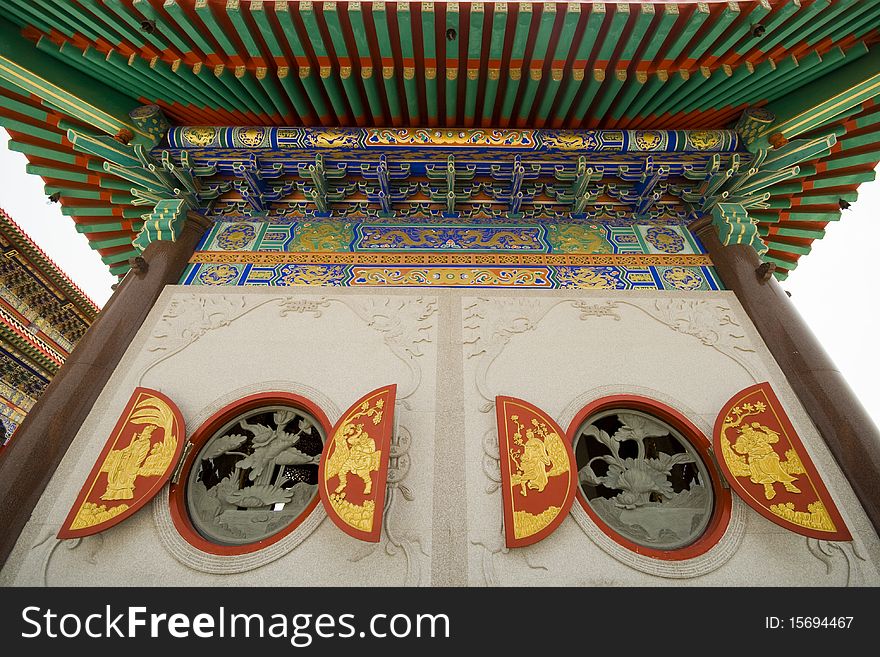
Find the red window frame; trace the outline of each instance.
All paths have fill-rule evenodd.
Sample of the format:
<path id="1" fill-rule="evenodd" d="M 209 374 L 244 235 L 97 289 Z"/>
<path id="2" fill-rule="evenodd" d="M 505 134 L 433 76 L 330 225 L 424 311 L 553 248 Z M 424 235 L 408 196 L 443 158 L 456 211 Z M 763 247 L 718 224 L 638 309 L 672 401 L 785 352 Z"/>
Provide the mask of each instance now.
<path id="1" fill-rule="evenodd" d="M 614 409 L 628 409 L 641 411 L 662 420 L 674 428 L 690 443 L 703 459 L 709 474 L 715 500 L 711 518 L 702 536 L 688 546 L 671 550 L 657 550 L 637 544 L 623 537 L 605 523 L 592 508 L 578 485 L 576 495 L 577 501 L 595 524 L 608 536 L 622 546 L 638 554 L 657 559 L 671 561 L 685 560 L 701 555 L 718 543 L 729 525 L 732 503 L 730 491 L 722 485 L 722 479 L 711 451 L 711 441 L 687 417 L 669 406 L 653 399 L 635 395 L 622 394 L 603 397 L 588 404 L 577 413 L 568 428 L 566 438 L 572 445 L 577 431 L 588 418 L 603 411 Z"/>
<path id="2" fill-rule="evenodd" d="M 266 392 L 251 395 L 236 401 L 222 408 L 202 424 L 189 439 L 193 446 L 184 463 L 181 476 L 177 484 L 172 484 L 169 491 L 170 513 L 174 524 L 181 536 L 189 543 L 203 552 L 219 555 L 237 555 L 251 553 L 276 543 L 296 529 L 312 512 L 320 502 L 318 494 L 292 523 L 271 536 L 256 542 L 242 545 L 222 545 L 211 542 L 200 534 L 193 525 L 186 507 L 186 484 L 190 471 L 201 448 L 214 434 L 235 417 L 254 409 L 275 404 L 289 405 L 310 414 L 319 424 L 324 433 L 325 439 L 329 439 L 331 425 L 324 411 L 310 400 L 300 395 L 284 392 Z"/>

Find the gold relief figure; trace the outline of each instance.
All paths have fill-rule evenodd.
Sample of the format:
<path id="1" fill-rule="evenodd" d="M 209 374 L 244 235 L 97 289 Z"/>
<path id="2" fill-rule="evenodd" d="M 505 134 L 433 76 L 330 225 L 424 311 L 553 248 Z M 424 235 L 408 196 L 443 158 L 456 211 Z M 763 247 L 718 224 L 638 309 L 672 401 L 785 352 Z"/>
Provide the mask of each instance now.
<path id="1" fill-rule="evenodd" d="M 136 405 L 129 419 L 131 424 L 146 424 L 143 430 L 136 433 L 126 447 L 110 451 L 102 464 L 100 471 L 107 474 L 107 488 L 101 496 L 103 500 L 133 499 L 136 480 L 138 476 L 152 477 L 164 474 L 171 463 L 177 447 L 177 437 L 174 432 L 174 416 L 170 408 L 161 400 L 155 397 L 147 397 Z M 164 433 L 162 441 L 151 445 L 151 436 L 157 428 L 161 428 Z"/>
<path id="2" fill-rule="evenodd" d="M 795 450 L 791 448 L 785 452 L 786 460 L 782 461 L 773 446 L 779 442 L 780 437 L 778 433 L 758 422 L 743 422 L 748 417 L 757 415 L 767 410 L 767 405 L 760 401 L 753 404 L 749 403 L 734 407 L 725 419 L 721 432 L 721 445 L 722 455 L 729 468 L 732 475 L 736 477 L 749 477 L 750 481 L 763 486 L 766 499 L 771 500 L 777 495 L 774 484 L 781 483 L 789 493 L 802 493 L 793 483 L 798 480 L 792 474 L 804 474 L 805 470 Z M 738 436 L 735 443 L 731 444 L 727 436 L 728 429 L 737 428 Z"/>
<path id="3" fill-rule="evenodd" d="M 773 484 L 782 483 L 788 492 L 797 493 L 802 492 L 792 483 L 798 479 L 789 474 L 772 446 L 779 441 L 779 434 L 765 426 L 761 425 L 756 421 L 745 425 L 739 430 L 739 436 L 732 446 L 734 452 L 747 457 L 750 480 L 754 483 L 763 485 L 766 499 L 771 500 L 777 495 Z M 804 472 L 802 468 L 794 468 L 800 472 Z"/>
<path id="4" fill-rule="evenodd" d="M 823 540 L 848 541 L 852 538 L 831 497 L 782 405 L 769 384 L 764 382 L 743 390 L 726 404 L 714 437 L 714 444 L 729 482 L 747 504 L 773 522 L 801 534 Z"/>
<path id="5" fill-rule="evenodd" d="M 362 424 L 356 425 L 345 425 L 337 438 L 335 451 L 328 466 L 329 475 L 338 474 L 339 483 L 334 492 L 342 493 L 347 485 L 347 474 L 353 473 L 362 479 L 364 484 L 364 495 L 370 495 L 372 488 L 372 482 L 371 473 L 378 470 L 381 452 L 376 449 L 375 442 L 363 428 Z"/>
<path id="6" fill-rule="evenodd" d="M 372 472 L 378 471 L 381 459 L 381 450 L 377 450 L 375 442 L 364 428 L 364 423 L 354 424 L 354 420 L 363 417 L 370 417 L 374 425 L 378 425 L 382 420 L 384 401 L 379 399 L 371 409 L 368 400 L 362 403 L 358 412 L 354 413 L 339 429 L 334 436 L 334 450 L 325 464 L 324 478 L 325 483 L 338 474 L 339 483 L 333 493 L 341 498 L 345 498 L 345 492 L 348 482 L 348 474 L 353 473 L 362 479 L 364 484 L 364 495 L 369 495 L 372 491 Z"/>
<path id="7" fill-rule="evenodd" d="M 151 443 L 150 437 L 157 427 L 152 424 L 140 432 L 135 434 L 128 446 L 119 450 L 112 450 L 107 456 L 100 471 L 106 473 L 108 482 L 105 492 L 101 495 L 101 499 L 108 500 L 133 499 L 134 495 L 134 485 L 141 466 L 149 451 Z"/>
<path id="8" fill-rule="evenodd" d="M 540 492 L 544 490 L 548 481 L 548 477 L 546 468 L 551 462 L 543 442 L 535 436 L 533 430 L 526 430 L 526 439 L 518 465 L 518 473 L 511 477 L 512 486 L 520 485 L 522 496 L 527 496 L 527 488 L 536 490 Z M 511 457 L 515 458 L 512 452 Z"/>
<path id="9" fill-rule="evenodd" d="M 549 431 L 546 425 L 533 418 L 532 422 L 533 428 L 525 430 L 525 442 L 522 437 L 524 426 L 520 424 L 518 415 L 511 415 L 510 419 L 517 425 L 517 431 L 513 437 L 513 443 L 522 449 L 511 448 L 509 454 L 517 471 L 511 473 L 511 487 L 519 486 L 521 495 L 526 497 L 529 490 L 543 491 L 551 477 L 569 473 L 568 457 L 562 440 L 556 432 Z"/>

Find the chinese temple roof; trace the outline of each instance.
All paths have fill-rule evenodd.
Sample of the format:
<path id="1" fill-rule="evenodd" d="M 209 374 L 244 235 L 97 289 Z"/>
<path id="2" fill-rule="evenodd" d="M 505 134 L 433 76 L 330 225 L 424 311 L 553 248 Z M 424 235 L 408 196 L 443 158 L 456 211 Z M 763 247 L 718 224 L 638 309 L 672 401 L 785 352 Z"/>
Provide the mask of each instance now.
<path id="1" fill-rule="evenodd" d="M 34 367 L 43 375 L 51 375 L 57 370 L 100 310 L 1 208 L 0 210 L 0 334 L 5 348 L 11 349 L 12 356 L 20 363 Z M 11 366 L 7 361 L 8 354 L 4 354 L 3 372 Z"/>
<path id="2" fill-rule="evenodd" d="M 107 170 L 101 157 L 74 147 L 71 133 L 93 132 L 98 125 L 108 134 L 132 127 L 126 113 L 142 104 L 158 104 L 174 126 L 463 128 L 609 130 L 717 130 L 733 128 L 745 109 L 763 107 L 789 119 L 813 99 L 841 93 L 835 84 L 860 70 L 877 72 L 880 3 L 836 0 L 645 3 L 599 3 L 247 2 L 216 0 L 8 0 L 0 27 L 0 122 L 13 136 L 9 146 L 28 155 L 30 172 L 39 175 L 114 273 L 123 274 L 136 251 L 131 242 L 142 228 L 144 211 L 128 180 Z M 792 133 L 802 140 L 833 136 L 831 146 L 799 164 L 798 174 L 765 187 L 766 196 L 749 210 L 782 278 L 856 195 L 859 183 L 872 180 L 880 152 L 877 136 L 880 117 L 870 92 L 840 111 L 827 111 Z M 61 95 L 48 101 L 43 83 L 51 77 L 79 99 L 93 98 L 99 114 Z M 134 140 L 153 145 L 143 131 L 133 129 Z M 596 202 L 613 206 L 613 200 L 599 194 Z"/>

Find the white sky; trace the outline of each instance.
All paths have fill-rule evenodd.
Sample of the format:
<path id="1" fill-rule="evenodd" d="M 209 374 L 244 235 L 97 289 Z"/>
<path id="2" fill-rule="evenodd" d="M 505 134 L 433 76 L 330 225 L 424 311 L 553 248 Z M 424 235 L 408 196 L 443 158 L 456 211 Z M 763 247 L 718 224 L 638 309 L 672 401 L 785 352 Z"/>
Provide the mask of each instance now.
<path id="1" fill-rule="evenodd" d="M 880 221 L 880 181 L 861 185 L 859 200 L 843 214 L 842 221 L 829 224 L 825 239 L 813 242 L 813 253 L 801 257 L 799 266 L 782 285 L 791 292 L 794 302 L 876 422 L 880 425 L 880 387 L 875 378 L 880 372 L 880 354 L 876 334 L 880 318 L 873 269 L 878 252 L 872 227 Z M 7 149 L 8 134 L 0 128 L 0 205 L 62 269 L 99 305 L 103 305 L 111 294 L 110 286 L 115 280 L 96 252 L 90 249 L 84 236 L 75 231 L 73 218 L 62 216 L 59 205 L 48 203 L 41 178 L 25 173 L 26 160 L 22 154 Z"/>

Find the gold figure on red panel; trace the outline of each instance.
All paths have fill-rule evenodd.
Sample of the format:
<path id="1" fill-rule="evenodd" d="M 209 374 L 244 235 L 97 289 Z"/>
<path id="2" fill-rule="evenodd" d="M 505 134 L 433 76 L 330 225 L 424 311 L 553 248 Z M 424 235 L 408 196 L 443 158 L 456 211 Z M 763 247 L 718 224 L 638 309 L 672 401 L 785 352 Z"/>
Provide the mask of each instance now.
<path id="1" fill-rule="evenodd" d="M 576 486 L 574 459 L 571 449 L 561 437 L 564 433 L 546 413 L 524 401 L 508 397 L 496 397 L 496 405 L 501 465 L 505 534 L 508 547 L 520 547 L 540 541 L 556 529 L 570 509 Z"/>
<path id="2" fill-rule="evenodd" d="M 185 434 L 184 422 L 180 411 L 170 399 L 158 391 L 145 388 L 136 388 L 57 536 L 62 539 L 79 537 L 97 533 L 115 525 L 131 516 L 151 499 L 170 477 L 182 450 Z"/>
<path id="3" fill-rule="evenodd" d="M 360 399 L 345 413 L 331 433 L 331 437 L 326 443 L 319 467 L 319 487 L 322 503 L 334 523 L 350 535 L 365 541 L 375 542 L 379 541 L 391 442 L 396 385 L 390 385 L 376 390 Z"/>
<path id="4" fill-rule="evenodd" d="M 568 473 L 570 469 L 564 446 L 558 432 L 549 430 L 546 424 L 539 423 L 535 417 L 531 420 L 533 427 L 525 430 L 523 425 L 519 423 L 519 417 L 514 415 L 509 418 L 517 427 L 517 431 L 514 435 L 514 443 L 523 449 L 511 448 L 509 454 L 517 469 L 516 473 L 511 475 L 512 486 L 519 485 L 521 494 L 525 496 L 530 488 L 542 493 L 550 478 Z M 521 439 L 525 435 L 525 442 Z"/>
<path id="5" fill-rule="evenodd" d="M 172 461 L 178 445 L 178 437 L 173 429 L 174 419 L 173 413 L 169 406 L 157 398 L 148 396 L 137 404 L 129 420 L 133 424 L 147 424 L 141 433 L 136 433 L 129 445 L 123 449 L 111 450 L 101 468 L 101 472 L 107 473 L 108 486 L 100 498 L 106 500 L 133 499 L 134 493 L 135 479 L 139 476 L 149 477 L 162 475 Z M 162 441 L 152 442 L 152 435 L 158 429 L 162 430 Z"/>
<path id="6" fill-rule="evenodd" d="M 736 476 L 749 476 L 752 483 L 763 485 L 766 499 L 771 501 L 776 495 L 775 484 L 782 484 L 785 490 L 792 493 L 802 492 L 794 483 L 798 479 L 792 474 L 804 474 L 804 469 L 794 449 L 787 450 L 783 462 L 775 451 L 773 445 L 779 442 L 779 434 L 768 427 L 757 422 L 745 423 L 737 430 L 738 436 L 732 446 L 726 437 L 722 440 L 722 448 L 726 450 L 725 458 Z M 737 427 L 741 421 L 750 415 L 765 410 L 764 405 L 759 402 L 756 408 L 746 403 L 745 408 L 735 407 L 734 411 L 742 412 L 732 423 L 725 423 L 725 436 L 728 429 Z M 729 453 L 730 449 L 742 458 Z"/>
<path id="7" fill-rule="evenodd" d="M 773 522 L 801 534 L 825 540 L 852 540 L 850 535 L 832 499 L 769 383 L 761 383 L 739 392 L 724 406 L 716 422 L 714 434 L 714 449 L 720 457 L 719 463 L 731 486 L 748 505 Z"/>

